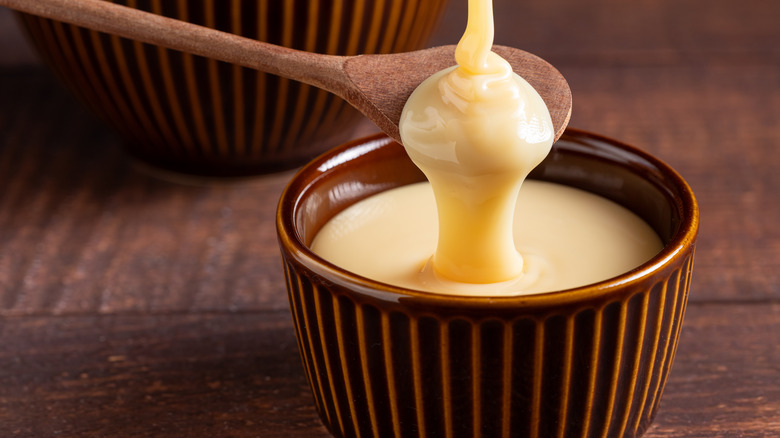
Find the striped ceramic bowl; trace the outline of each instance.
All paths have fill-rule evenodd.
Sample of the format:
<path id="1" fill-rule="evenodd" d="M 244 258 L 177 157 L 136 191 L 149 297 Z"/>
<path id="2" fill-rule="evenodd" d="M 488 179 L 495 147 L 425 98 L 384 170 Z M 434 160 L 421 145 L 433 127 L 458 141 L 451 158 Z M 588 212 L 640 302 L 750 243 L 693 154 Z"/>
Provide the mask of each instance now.
<path id="1" fill-rule="evenodd" d="M 691 189 L 674 170 L 638 149 L 595 135 L 568 130 L 532 177 L 577 187 L 612 199 L 643 217 L 660 235 L 666 246 L 655 258 L 628 273 L 596 284 L 559 292 L 504 298 L 449 296 L 402 289 L 362 278 L 316 257 L 307 246 L 322 225 L 341 209 L 375 193 L 424 179 L 399 146 L 380 136 L 346 144 L 317 159 L 294 177 L 280 199 L 277 226 L 290 303 L 303 363 L 322 422 L 335 436 L 388 437 L 570 437 L 641 436 L 653 419 L 674 358 L 687 301 L 698 222 L 698 208 Z"/>
<path id="2" fill-rule="evenodd" d="M 150 164 L 179 172 L 212 175 L 244 175 L 278 170 L 299 165 L 333 145 L 349 139 L 362 116 L 339 98 L 310 86 L 233 65 L 133 41 L 30 15 L 19 15 L 34 44 L 47 62 L 82 101 L 120 133 L 130 154 Z M 117 3 L 252 38 L 307 51 L 343 55 L 408 51 L 422 48 L 442 12 L 446 0 L 224 0 L 112 0 Z"/>

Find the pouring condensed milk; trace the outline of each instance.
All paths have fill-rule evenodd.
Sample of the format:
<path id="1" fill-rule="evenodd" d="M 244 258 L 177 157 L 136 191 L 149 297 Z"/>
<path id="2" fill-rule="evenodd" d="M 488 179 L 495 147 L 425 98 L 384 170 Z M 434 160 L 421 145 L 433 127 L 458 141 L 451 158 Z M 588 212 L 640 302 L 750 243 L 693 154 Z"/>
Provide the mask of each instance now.
<path id="1" fill-rule="evenodd" d="M 350 207 L 330 220 L 317 235 L 310 246 L 315 253 L 342 268 L 371 279 L 412 289 L 460 295 L 508 296 L 560 290 L 598 282 L 623 273 L 647 261 L 662 249 L 661 239 L 645 222 L 628 210 L 608 200 L 572 187 L 524 179 L 549 153 L 555 136 L 549 113 L 539 94 L 524 80 L 513 72 L 509 63 L 491 51 L 494 36 L 492 0 L 469 0 L 468 24 L 454 54 L 458 65 L 432 75 L 415 90 L 406 103 L 399 127 L 405 149 L 414 163 L 423 171 L 429 182 L 411 185 L 383 192 Z"/>

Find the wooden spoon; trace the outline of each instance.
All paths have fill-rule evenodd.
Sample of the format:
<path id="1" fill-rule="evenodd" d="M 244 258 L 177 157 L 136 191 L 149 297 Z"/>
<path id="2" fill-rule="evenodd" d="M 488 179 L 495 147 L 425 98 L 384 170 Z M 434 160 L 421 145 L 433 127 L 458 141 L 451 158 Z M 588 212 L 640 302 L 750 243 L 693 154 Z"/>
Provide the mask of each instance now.
<path id="1" fill-rule="evenodd" d="M 262 42 L 101 0 L 0 0 L 0 5 L 24 12 L 147 43 L 227 62 L 293 79 L 329 91 L 342 98 L 364 114 L 393 139 L 400 142 L 398 126 L 402 110 L 409 96 L 420 83 L 435 72 L 454 65 L 454 45 L 398 54 L 345 56 L 326 55 L 300 51 Z M 558 139 L 565 129 L 571 115 L 571 91 L 565 79 L 554 67 L 535 55 L 511 47 L 494 46 L 492 50 L 509 61 L 515 72 L 528 81 L 542 97 L 549 109 Z"/>

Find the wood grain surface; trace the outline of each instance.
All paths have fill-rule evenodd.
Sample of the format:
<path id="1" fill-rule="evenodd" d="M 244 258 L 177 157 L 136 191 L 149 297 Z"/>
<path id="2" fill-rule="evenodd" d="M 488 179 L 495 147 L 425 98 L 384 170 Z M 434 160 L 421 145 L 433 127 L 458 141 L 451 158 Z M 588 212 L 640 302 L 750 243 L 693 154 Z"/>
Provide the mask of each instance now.
<path id="1" fill-rule="evenodd" d="M 206 180 L 163 175 L 130 160 L 122 150 L 122 140 L 78 103 L 46 68 L 7 46 L 18 37 L 4 29 L 0 42 L 0 437 L 324 437 L 300 363 L 285 291 L 273 221 L 277 199 L 292 171 L 241 180 Z M 701 206 L 701 227 L 690 300 L 677 355 L 659 412 L 646 437 L 780 437 L 780 151 L 780 25 L 780 3 L 772 0 L 659 0 L 525 1 L 495 0 L 497 43 L 519 47 L 547 59 L 568 78 L 575 98 L 571 126 L 607 135 L 648 150 L 672 165 L 692 185 Z M 456 43 L 465 23 L 465 1 L 453 0 L 431 44 Z M 366 123 L 363 133 L 376 131 Z"/>

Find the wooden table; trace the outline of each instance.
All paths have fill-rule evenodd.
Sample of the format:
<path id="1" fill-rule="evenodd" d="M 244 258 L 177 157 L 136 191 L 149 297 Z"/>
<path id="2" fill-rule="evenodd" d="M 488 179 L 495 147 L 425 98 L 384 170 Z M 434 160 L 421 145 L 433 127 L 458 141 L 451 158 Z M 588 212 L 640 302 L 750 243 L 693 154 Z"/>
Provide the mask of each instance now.
<path id="1" fill-rule="evenodd" d="M 299 359 L 287 302 L 273 223 L 276 201 L 291 172 L 238 181 L 188 185 L 161 179 L 135 166 L 121 150 L 121 140 L 72 98 L 43 66 L 26 56 L 13 29 L 4 28 L 0 38 L 0 146 L 0 437 L 327 437 L 317 417 Z M 667 161 L 691 183 L 701 204 L 701 228 L 691 296 L 676 359 L 658 415 L 647 437 L 780 436 L 780 111 L 780 2 L 773 0 L 657 0 L 527 1 L 495 0 L 497 43 L 521 47 L 553 62 L 571 82 L 575 103 L 571 125 L 636 144 Z M 433 43 L 455 43 L 464 25 L 465 0 L 453 0 Z M 2 11 L 0 22 L 8 26 L 8 11 Z"/>

